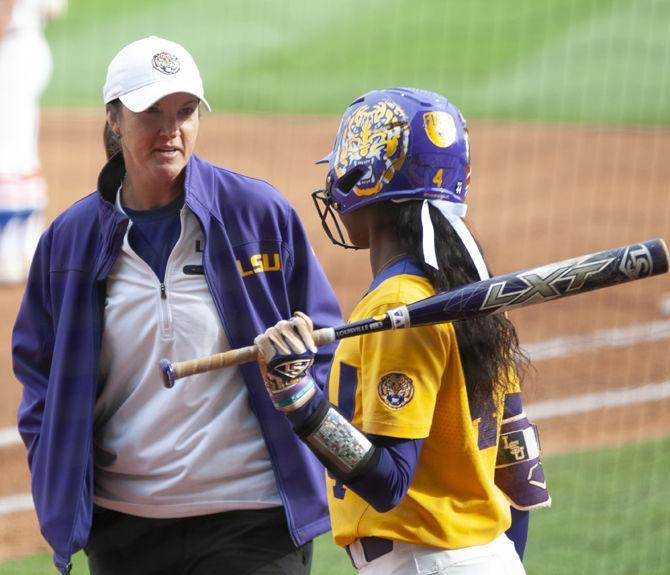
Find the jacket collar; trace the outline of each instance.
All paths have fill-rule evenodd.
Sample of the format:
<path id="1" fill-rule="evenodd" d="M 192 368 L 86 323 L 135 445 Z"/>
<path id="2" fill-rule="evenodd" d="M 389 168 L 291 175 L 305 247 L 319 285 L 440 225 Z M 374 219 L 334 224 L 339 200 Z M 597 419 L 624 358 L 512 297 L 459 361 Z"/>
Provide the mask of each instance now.
<path id="1" fill-rule="evenodd" d="M 122 154 L 121 151 L 109 159 L 98 176 L 98 184 L 97 188 L 100 198 L 98 214 L 101 228 L 102 246 L 102 252 L 96 266 L 98 277 L 106 277 L 119 251 L 129 220 L 127 215 L 119 211 L 115 206 L 117 193 L 125 172 L 125 166 Z M 213 194 L 211 194 L 213 173 L 210 164 L 193 154 L 186 166 L 186 175 L 184 180 L 185 202 L 195 213 L 203 225 L 207 226 L 208 219 L 207 215 L 212 213 Z"/>
<path id="2" fill-rule="evenodd" d="M 110 158 L 101 171 L 98 177 L 98 190 L 104 200 L 113 204 L 115 203 L 117 191 L 121 183 L 126 171 L 123 156 L 121 151 Z M 186 175 L 184 181 L 184 186 L 187 199 L 189 195 L 196 195 L 199 201 L 204 200 L 202 192 L 204 180 L 204 173 L 208 164 L 194 154 L 190 158 L 186 166 Z"/>
<path id="3" fill-rule="evenodd" d="M 211 206 L 213 199 L 211 193 L 207 193 L 212 187 L 209 181 L 212 177 L 210 165 L 193 153 L 186 166 L 186 173 L 184 181 L 185 200 L 190 207 L 196 211 L 198 206 L 207 211 L 211 211 Z M 104 201 L 114 206 L 118 189 L 125 173 L 125 166 L 122 154 L 119 152 L 110 159 L 100 172 L 98 179 L 98 191 Z"/>
<path id="4" fill-rule="evenodd" d="M 102 169 L 98 177 L 97 189 L 104 200 L 114 205 L 117 191 L 125 173 L 125 166 L 121 152 L 119 152 L 108 161 Z"/>

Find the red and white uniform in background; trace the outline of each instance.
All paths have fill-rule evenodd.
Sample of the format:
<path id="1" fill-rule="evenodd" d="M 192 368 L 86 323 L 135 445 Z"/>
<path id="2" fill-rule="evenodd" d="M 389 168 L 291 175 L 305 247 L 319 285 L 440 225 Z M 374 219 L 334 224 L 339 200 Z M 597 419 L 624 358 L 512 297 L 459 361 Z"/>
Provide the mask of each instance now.
<path id="1" fill-rule="evenodd" d="M 66 7 L 67 0 L 15 0 L 6 4 L 11 14 L 0 14 L 0 22 L 6 22 L 5 28 L 0 28 L 0 135 L 0 283 L 23 281 L 44 223 L 44 214 L 47 202 L 46 183 L 41 173 L 38 151 L 39 111 L 39 99 L 52 75 L 52 57 L 43 30 L 48 20 L 61 14 Z"/>

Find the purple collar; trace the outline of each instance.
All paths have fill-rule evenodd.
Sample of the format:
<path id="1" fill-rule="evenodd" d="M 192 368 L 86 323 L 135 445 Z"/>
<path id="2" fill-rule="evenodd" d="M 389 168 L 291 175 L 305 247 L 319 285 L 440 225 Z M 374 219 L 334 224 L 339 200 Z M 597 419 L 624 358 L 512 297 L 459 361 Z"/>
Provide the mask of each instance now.
<path id="1" fill-rule="evenodd" d="M 368 291 L 368 293 L 377 288 L 382 282 L 391 277 L 404 274 L 414 275 L 422 277 L 426 277 L 426 274 L 411 256 L 405 256 L 383 269 L 374 279 Z"/>

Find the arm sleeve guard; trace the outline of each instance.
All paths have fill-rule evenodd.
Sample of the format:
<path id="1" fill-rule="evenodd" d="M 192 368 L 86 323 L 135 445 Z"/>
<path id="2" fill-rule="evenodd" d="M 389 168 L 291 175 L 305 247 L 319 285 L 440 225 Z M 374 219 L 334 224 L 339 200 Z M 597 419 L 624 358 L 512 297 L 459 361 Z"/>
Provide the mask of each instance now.
<path id="1" fill-rule="evenodd" d="M 394 508 L 404 497 L 411 483 L 424 440 L 395 438 L 380 436 L 358 436 L 362 433 L 347 420 L 343 423 L 338 419 L 343 418 L 325 399 L 322 392 L 317 389 L 313 398 L 298 410 L 286 413 L 296 432 L 334 477 L 341 481 L 376 510 L 382 513 Z M 328 416 L 337 419 L 341 434 L 339 440 L 325 442 L 319 437 L 321 425 Z M 352 452 L 342 457 L 342 445 L 348 445 Z"/>
<path id="2" fill-rule="evenodd" d="M 299 428 L 295 429 L 296 434 L 309 446 L 328 470 L 338 479 L 344 482 L 349 481 L 363 474 L 371 467 L 376 465 L 379 454 L 370 440 L 331 405 L 327 400 L 323 399 L 308 419 Z"/>
<path id="3" fill-rule="evenodd" d="M 518 414 L 511 415 L 509 411 L 510 403 L 506 399 L 505 416 L 501 425 L 496 465 L 495 482 L 510 502 L 512 507 L 523 511 L 551 506 L 551 500 L 540 459 L 540 445 L 536 426 L 532 425 L 521 408 L 520 400 L 515 397 L 518 408 L 513 410 Z"/>

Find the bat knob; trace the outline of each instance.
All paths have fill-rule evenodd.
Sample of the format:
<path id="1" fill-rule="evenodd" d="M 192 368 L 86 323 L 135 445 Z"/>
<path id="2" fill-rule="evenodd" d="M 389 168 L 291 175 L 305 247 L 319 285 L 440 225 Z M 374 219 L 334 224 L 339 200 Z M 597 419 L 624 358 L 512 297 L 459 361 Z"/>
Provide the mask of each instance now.
<path id="1" fill-rule="evenodd" d="M 160 368 L 164 386 L 169 389 L 173 387 L 175 383 L 176 379 L 176 374 L 173 366 L 171 362 L 167 359 L 161 359 L 159 363 Z"/>

